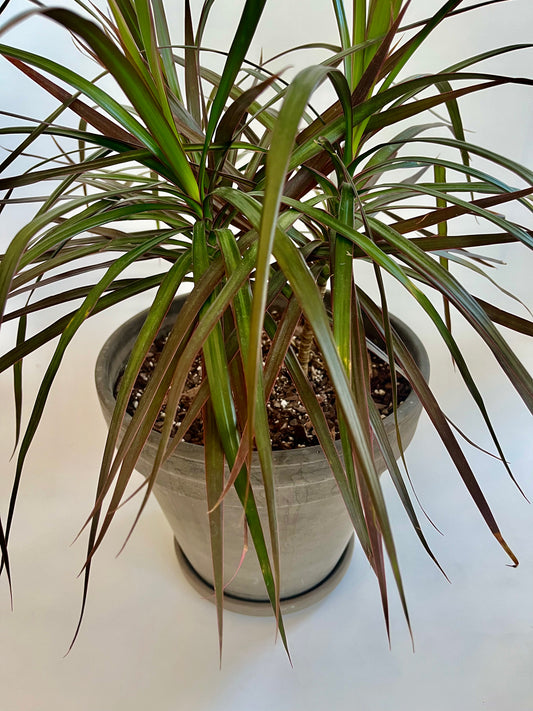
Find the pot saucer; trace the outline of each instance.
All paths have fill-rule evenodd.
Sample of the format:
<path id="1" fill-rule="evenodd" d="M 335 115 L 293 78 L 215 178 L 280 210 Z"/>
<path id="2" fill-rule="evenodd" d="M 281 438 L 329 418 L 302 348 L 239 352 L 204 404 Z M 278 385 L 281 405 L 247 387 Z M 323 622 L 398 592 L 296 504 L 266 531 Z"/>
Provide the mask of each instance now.
<path id="1" fill-rule="evenodd" d="M 348 569 L 354 549 L 354 536 L 352 535 L 344 551 L 336 565 L 329 575 L 320 583 L 304 593 L 287 598 L 281 599 L 281 611 L 284 615 L 304 609 L 318 602 L 328 595 L 339 583 Z M 252 600 L 237 597 L 233 595 L 225 594 L 224 599 L 224 609 L 251 616 L 273 616 L 272 606 L 268 600 Z M 187 580 L 206 600 L 215 603 L 213 587 L 200 576 L 196 572 L 184 554 L 176 539 L 174 537 L 174 546 L 179 565 Z"/>

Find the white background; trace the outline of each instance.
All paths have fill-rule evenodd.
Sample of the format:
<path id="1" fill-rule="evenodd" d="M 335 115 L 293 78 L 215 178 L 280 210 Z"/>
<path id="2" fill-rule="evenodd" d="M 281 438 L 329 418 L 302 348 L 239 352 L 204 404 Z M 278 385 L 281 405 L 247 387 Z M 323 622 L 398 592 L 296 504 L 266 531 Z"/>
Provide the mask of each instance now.
<path id="1" fill-rule="evenodd" d="M 443 535 L 426 525 L 426 533 L 452 583 L 448 584 L 421 549 L 385 478 L 408 598 L 415 643 L 415 653 L 395 594 L 391 589 L 392 644 L 389 650 L 375 581 L 359 550 L 342 584 L 323 602 L 286 620 L 293 665 L 292 669 L 270 621 L 226 613 L 223 664 L 219 671 L 214 607 L 186 585 L 175 561 L 170 530 L 154 502 L 149 506 L 125 552 L 115 560 L 135 510 L 124 508 L 95 563 L 87 613 L 78 642 L 68 657 L 63 658 L 75 627 L 81 596 L 81 582 L 75 578 L 84 560 L 84 541 L 71 544 L 89 511 L 106 431 L 94 390 L 92 373 L 98 350 L 117 324 L 146 306 L 148 296 L 90 320 L 74 342 L 51 394 L 49 405 L 25 469 L 11 544 L 15 605 L 11 613 L 5 580 L 0 587 L 1 662 L 0 667 L 0 707 L 9 711 L 90 710 L 193 709 L 197 711 L 281 709 L 386 711 L 390 709 L 527 711 L 533 709 L 533 512 L 495 460 L 467 446 L 467 453 L 508 542 L 521 560 L 515 571 L 486 528 L 425 418 L 407 454 L 411 475 L 422 504 Z M 408 73 L 438 70 L 464 57 L 497 45 L 532 41 L 533 8 L 529 0 L 514 0 L 449 21 Z M 519 400 L 477 338 L 457 321 L 456 334 L 475 372 L 513 470 L 529 498 L 533 498 L 531 422 Z M 532 167 L 532 88 L 504 88 L 469 97 L 462 103 L 467 128 L 476 128 L 468 137 Z M 255 53 L 272 54 L 289 45 L 315 41 L 337 42 L 329 0 L 302 2 L 272 1 L 265 12 Z M 482 446 L 491 446 L 478 416 L 466 407 L 465 392 L 431 327 L 401 294 L 393 292 L 394 309 L 424 337 L 432 362 L 432 384 L 449 416 Z M 81 65 L 69 40 L 49 22 L 34 17 L 1 40 L 47 54 L 91 75 L 87 62 Z M 0 107 L 44 118 L 55 103 L 4 63 L 0 64 Z M 533 308 L 531 280 L 533 261 L 525 249 L 510 245 L 491 252 L 508 263 L 497 270 L 499 281 Z M 10 376 L 0 378 L 1 511 L 4 517 L 14 463 L 8 463 L 13 443 Z M 207 43 L 226 49 L 241 3 L 217 0 Z M 530 72 L 532 52 L 528 50 L 487 63 L 485 70 L 518 75 Z M 25 386 L 29 404 L 52 351 L 47 347 L 27 361 Z M 468 278 L 475 292 L 525 316 L 525 310 L 472 277 Z M 1 240 L 9 238 L 30 207 L 1 214 Z M 533 364 L 533 351 L 526 338 L 510 334 L 509 338 L 528 367 Z M 423 16 L 438 4 L 414 0 L 409 17 Z M 179 42 L 182 2 L 172 8 Z M 13 0 L 11 15 L 25 8 Z M 7 344 L 11 329 L 6 329 L 1 342 Z M 197 18 L 199 2 L 192 2 Z"/>

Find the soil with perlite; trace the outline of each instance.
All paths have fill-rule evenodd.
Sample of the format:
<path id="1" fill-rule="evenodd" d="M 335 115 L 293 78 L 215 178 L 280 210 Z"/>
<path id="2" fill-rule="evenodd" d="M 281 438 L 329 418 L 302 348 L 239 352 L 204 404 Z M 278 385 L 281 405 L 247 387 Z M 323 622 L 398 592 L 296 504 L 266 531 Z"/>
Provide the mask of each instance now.
<path id="1" fill-rule="evenodd" d="M 283 450 L 313 446 L 319 443 L 311 421 L 287 370 L 284 366 L 279 374 L 267 405 L 267 410 L 273 450 Z M 320 354 L 312 351 L 309 364 L 308 377 L 322 409 L 331 433 L 339 437 L 335 392 Z M 393 412 L 392 382 L 389 365 L 369 351 L 370 375 L 372 397 L 383 419 Z M 132 391 L 128 407 L 129 414 L 133 415 L 166 341 L 166 336 L 159 336 L 147 355 Z M 173 423 L 172 436 L 175 434 L 202 382 L 203 377 L 202 360 L 197 356 L 189 373 L 181 400 Z M 191 443 L 203 445 L 204 440 L 202 418 L 198 417 L 184 435 L 184 440 Z M 411 389 L 407 380 L 397 373 L 396 380 L 398 404 L 406 399 Z M 165 406 L 153 426 L 156 431 L 161 431 L 166 417 Z M 269 346 L 269 340 L 265 337 L 263 347 L 265 356 Z M 298 342 L 298 332 L 292 341 L 297 348 Z"/>

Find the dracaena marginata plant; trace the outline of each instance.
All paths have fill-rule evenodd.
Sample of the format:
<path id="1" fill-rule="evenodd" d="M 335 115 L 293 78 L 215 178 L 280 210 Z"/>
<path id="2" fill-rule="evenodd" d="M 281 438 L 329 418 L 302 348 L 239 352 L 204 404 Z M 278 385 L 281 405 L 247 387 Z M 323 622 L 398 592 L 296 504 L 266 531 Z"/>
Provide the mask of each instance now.
<path id="1" fill-rule="evenodd" d="M 511 241 L 532 248 L 532 231 L 501 214 L 509 203 L 521 203 L 523 214 L 531 215 L 532 172 L 490 149 L 468 142 L 459 109 L 460 97 L 509 83 L 531 86 L 532 80 L 485 72 L 479 65 L 504 53 L 529 51 L 526 45 L 506 46 L 462 59 L 438 72 L 409 76 L 409 60 L 443 22 L 461 22 L 462 1 L 447 1 L 431 16 L 407 23 L 403 0 L 333 0 L 332 8 L 339 32 L 338 46 L 316 43 L 327 58 L 290 76 L 270 72 L 269 62 L 248 57 L 267 0 L 245 0 L 229 51 L 205 46 L 204 35 L 214 0 L 193 7 L 185 0 L 183 45 L 173 45 L 161 0 L 109 0 L 107 8 L 79 1 L 79 12 L 39 6 L 28 11 L 46 23 L 59 23 L 96 65 L 93 81 L 43 56 L 5 44 L 0 45 L 1 57 L 59 101 L 54 113 L 38 120 L 22 117 L 0 133 L 19 136 L 20 142 L 2 163 L 3 209 L 17 202 L 18 188 L 37 185 L 49 194 L 1 255 L 0 312 L 4 321 L 19 319 L 17 343 L 0 358 L 1 369 L 14 368 L 18 457 L 11 500 L 0 529 L 4 573 L 10 575 L 8 543 L 24 461 L 40 421 L 53 382 L 70 341 L 87 318 L 155 286 L 156 293 L 121 380 L 104 454 L 89 525 L 84 604 L 91 562 L 122 500 L 143 444 L 165 400 L 168 413 L 153 468 L 139 503 L 140 514 L 161 465 L 199 413 L 204 418 L 206 481 L 218 615 L 222 614 L 222 499 L 232 486 L 240 498 L 271 603 L 278 611 L 279 549 L 271 449 L 265 402 L 283 362 L 292 375 L 337 482 L 357 536 L 376 575 L 386 611 L 386 558 L 407 615 L 396 549 L 373 454 L 373 445 L 381 450 L 401 500 L 423 546 L 431 554 L 371 396 L 362 315 L 381 334 L 381 349 L 394 378 L 401 371 L 415 390 L 490 531 L 516 564 L 461 448 L 460 435 L 453 429 L 390 321 L 385 275 L 399 283 L 432 321 L 487 426 L 503 468 L 509 468 L 472 374 L 454 338 L 450 315 L 455 311 L 479 334 L 529 408 L 533 407 L 533 382 L 495 324 L 533 335 L 532 323 L 473 296 L 449 268 L 453 261 L 480 273 L 488 263 L 472 249 Z M 308 378 L 305 349 L 295 354 L 290 340 L 301 318 L 315 348 L 320 351 L 335 389 L 343 457 L 338 452 Z M 118 437 L 133 383 L 175 295 L 185 284 L 190 292 L 140 404 L 122 440 Z M 25 356 L 59 336 L 26 426 L 21 425 L 22 362 Z M 206 376 L 176 437 L 170 438 L 171 411 L 177 408 L 188 372 L 197 354 L 202 354 Z M 262 528 L 247 470 L 252 450 L 258 452 L 269 514 L 269 525 Z M 71 303 L 71 311 L 28 338 L 25 327 L 32 313 Z M 373 300 L 353 278 L 355 261 L 373 264 L 379 298 Z M 12 169 L 20 158 L 36 155 L 43 137 L 52 136 L 54 148 L 23 172 Z M 140 262 L 161 265 L 148 276 L 124 276 L 126 268 Z M 315 91 L 324 84 L 332 88 L 327 110 L 314 109 Z M 288 304 L 276 323 L 267 308 L 282 293 Z M 465 234 L 454 226 L 469 215 L 478 232 Z M 264 364 L 260 345 L 263 329 L 272 337 Z M 215 51 L 224 58 L 217 73 L 206 60 Z M 75 286 L 71 280 L 80 274 L 93 279 L 87 286 Z M 479 3 L 473 11 L 491 13 L 495 1 Z M 3 34 L 26 17 L 19 16 L 4 24 Z M 324 304 L 325 288 L 331 293 L 331 313 Z M 414 2 L 410 10 L 424 13 L 424 3 Z M 52 283 L 55 295 L 39 295 Z"/>

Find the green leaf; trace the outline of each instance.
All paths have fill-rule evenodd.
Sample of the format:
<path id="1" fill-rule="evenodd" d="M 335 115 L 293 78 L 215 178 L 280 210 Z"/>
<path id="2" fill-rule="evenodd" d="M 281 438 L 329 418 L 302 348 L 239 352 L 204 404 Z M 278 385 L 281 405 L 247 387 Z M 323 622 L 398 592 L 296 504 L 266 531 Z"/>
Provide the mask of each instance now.
<path id="1" fill-rule="evenodd" d="M 203 420 L 206 435 L 204 444 L 205 450 L 206 487 L 212 562 L 213 560 L 213 575 L 218 627 L 220 662 L 222 657 L 223 623 L 223 603 L 224 587 L 223 564 L 224 541 L 223 516 L 223 501 L 217 506 L 224 487 L 224 453 L 213 412 L 211 404 L 207 403 L 204 408 Z"/>
<path id="2" fill-rule="evenodd" d="M 13 367 L 13 383 L 14 391 L 15 413 L 15 442 L 14 449 L 16 450 L 19 440 L 21 429 L 22 408 L 23 400 L 23 386 L 22 373 L 23 361 L 21 360 L 15 363 Z M 19 347 L 26 340 L 27 318 L 24 314 L 19 319 L 17 334 L 16 347 Z"/>
<path id="3" fill-rule="evenodd" d="M 261 335 L 267 290 L 269 266 L 282 191 L 285 183 L 292 149 L 301 117 L 312 93 L 323 80 L 330 77 L 349 115 L 351 111 L 349 100 L 349 93 L 345 80 L 337 81 L 338 76 L 342 77 L 337 70 L 322 66 L 314 66 L 301 71 L 290 85 L 274 129 L 266 166 L 265 189 L 259 234 L 259 243 L 250 331 L 250 351 L 246 375 L 248 392 L 255 390 L 259 369 Z M 248 425 L 253 431 L 255 400 L 249 399 Z"/>
<path id="4" fill-rule="evenodd" d="M 11 606 L 13 606 L 13 600 L 12 585 L 10 564 L 9 553 L 7 545 L 7 541 L 1 519 L 0 520 L 0 550 L 1 556 L 0 571 L 0 575 L 4 568 L 5 568 L 8 581 L 11 602 Z"/>
<path id="5" fill-rule="evenodd" d="M 191 114 L 197 123 L 201 124 L 201 111 L 200 90 L 198 60 L 198 51 L 195 43 L 190 6 L 189 0 L 185 0 L 185 29 L 184 33 L 185 39 L 185 83 L 188 109 Z"/>
<path id="6" fill-rule="evenodd" d="M 202 45 L 203 34 L 206 26 L 209 15 L 211 9 L 214 4 L 215 0 L 204 0 L 197 29 L 197 33 L 195 39 L 195 43 L 198 47 Z"/>
<path id="7" fill-rule="evenodd" d="M 353 24 L 353 44 L 357 46 L 363 43 L 366 38 L 366 23 L 367 17 L 366 0 L 353 0 L 352 4 L 353 10 L 353 16 L 352 20 Z M 352 55 L 352 87 L 357 85 L 364 71 L 364 56 L 363 52 L 357 52 Z"/>
<path id="8" fill-rule="evenodd" d="M 342 0 L 332 0 L 342 47 L 345 50 L 351 47 L 352 43 L 349 29 L 343 2 Z M 352 58 L 348 56 L 344 59 L 345 76 L 350 88 L 353 86 L 352 71 Z"/>
<path id="9" fill-rule="evenodd" d="M 280 562 L 280 556 L 272 455 L 265 391 L 261 376 L 255 393 L 256 401 L 256 425 L 253 433 L 260 462 L 265 494 L 265 500 L 267 508 L 274 575 L 277 593 L 275 615 L 279 618 L 279 591 L 281 587 Z M 249 349 L 250 331 L 250 318 L 252 306 L 252 295 L 248 283 L 237 294 L 233 303 L 237 331 L 244 368 L 246 369 Z M 225 260 L 228 273 L 233 272 L 238 266 L 241 260 L 237 242 L 230 229 L 217 231 L 217 237 Z M 251 453 L 248 448 L 248 463 L 251 463 Z"/>
<path id="10" fill-rule="evenodd" d="M 369 422 L 364 394 L 368 388 L 368 377 L 361 377 L 361 372 L 358 354 L 352 351 L 352 334 L 357 331 L 360 324 L 357 313 L 352 313 L 352 303 L 354 294 L 353 275 L 353 243 L 342 235 L 337 233 L 332 241 L 333 276 L 332 281 L 332 322 L 333 335 L 339 354 L 344 366 L 348 380 L 354 384 L 353 392 L 358 399 L 359 415 L 362 422 Z M 339 414 L 339 429 L 348 481 L 351 487 L 353 496 L 358 498 L 356 473 L 352 456 L 350 435 L 342 414 Z M 350 184 L 342 183 L 340 193 L 338 219 L 352 229 L 354 225 L 354 194 Z M 366 433 L 370 447 L 370 428 Z M 368 376 L 368 368 L 365 375 Z"/>
<path id="11" fill-rule="evenodd" d="M 478 297 L 475 299 L 491 319 L 494 322 L 528 336 L 533 336 L 533 323 L 515 315 L 505 311 L 493 305 Z"/>
<path id="12" fill-rule="evenodd" d="M 153 19 L 151 0 L 133 0 L 137 19 L 137 27 L 140 33 L 142 43 L 140 59 L 147 61 L 149 72 L 144 66 L 143 62 L 136 64 L 137 68 L 141 69 L 140 73 L 144 78 L 145 84 L 153 84 L 153 91 L 160 107 L 160 112 L 170 127 L 174 129 L 174 121 L 167 93 L 167 88 L 161 65 L 161 59 L 158 51 L 154 18 Z"/>
<path id="13" fill-rule="evenodd" d="M 218 83 L 210 113 L 205 138 L 205 146 L 200 167 L 199 184 L 202 185 L 206 168 L 205 164 L 206 154 L 225 106 L 253 37 L 267 0 L 246 0 L 246 2 L 227 57 L 222 74 Z"/>
<path id="14" fill-rule="evenodd" d="M 155 23 L 159 47 L 159 51 L 165 72 L 165 76 L 171 91 L 177 100 L 181 102 L 181 91 L 172 52 L 170 34 L 165 13 L 164 5 L 162 0 L 151 0 Z"/>

